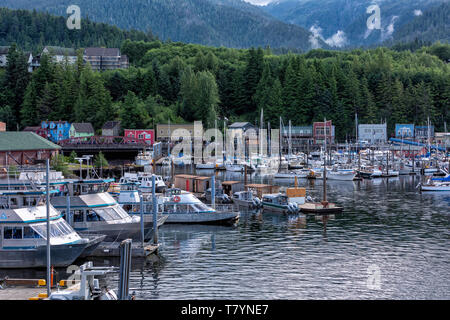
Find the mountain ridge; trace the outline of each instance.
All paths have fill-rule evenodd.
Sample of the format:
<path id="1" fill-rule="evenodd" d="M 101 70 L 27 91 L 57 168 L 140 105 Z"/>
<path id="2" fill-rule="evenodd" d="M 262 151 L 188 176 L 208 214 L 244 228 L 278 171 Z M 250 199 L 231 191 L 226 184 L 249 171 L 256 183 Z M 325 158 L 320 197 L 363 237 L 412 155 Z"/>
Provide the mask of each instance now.
<path id="1" fill-rule="evenodd" d="M 269 15 L 259 8 L 238 0 L 110 0 L 106 2 L 98 0 L 44 0 L 39 2 L 28 0 L 4 0 L 3 6 L 15 9 L 35 9 L 39 11 L 46 11 L 52 14 L 67 16 L 66 9 L 69 5 L 78 5 L 81 9 L 81 15 L 93 21 L 111 24 L 125 30 L 134 29 L 145 31 L 150 30 L 161 39 L 207 45 L 240 48 L 257 47 L 294 48 L 308 51 L 311 47 L 309 40 L 311 33 L 299 26 L 284 23 Z M 325 43 L 321 41 L 322 46 L 327 47 Z"/>

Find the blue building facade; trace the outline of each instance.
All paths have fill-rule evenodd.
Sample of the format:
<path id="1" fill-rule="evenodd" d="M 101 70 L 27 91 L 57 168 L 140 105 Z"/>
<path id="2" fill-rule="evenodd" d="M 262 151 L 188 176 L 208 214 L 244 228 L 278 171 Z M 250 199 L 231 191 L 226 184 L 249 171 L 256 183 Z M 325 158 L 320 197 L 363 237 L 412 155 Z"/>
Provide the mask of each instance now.
<path id="1" fill-rule="evenodd" d="M 396 124 L 395 127 L 395 137 L 398 138 L 414 138 L 414 133 L 415 133 L 414 129 L 414 124 Z"/>
<path id="2" fill-rule="evenodd" d="M 69 132 L 71 125 L 71 124 L 66 121 L 42 121 L 41 124 L 41 128 L 46 130 L 47 132 L 47 139 L 55 143 L 57 143 L 62 140 L 69 139 Z"/>
<path id="3" fill-rule="evenodd" d="M 416 126 L 415 129 L 415 137 L 417 140 L 421 140 L 428 139 L 428 131 L 430 131 L 430 138 L 433 138 L 434 136 L 434 127 L 432 124 L 430 127 L 426 126 Z M 430 130 L 427 129 L 429 128 Z"/>

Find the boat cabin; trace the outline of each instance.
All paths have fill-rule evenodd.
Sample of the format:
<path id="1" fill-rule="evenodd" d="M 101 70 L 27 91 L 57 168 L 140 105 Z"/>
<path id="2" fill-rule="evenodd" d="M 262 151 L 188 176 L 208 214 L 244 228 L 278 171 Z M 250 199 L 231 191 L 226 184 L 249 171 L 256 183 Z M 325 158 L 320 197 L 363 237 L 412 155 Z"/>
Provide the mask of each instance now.
<path id="1" fill-rule="evenodd" d="M 245 184 L 245 189 L 251 191 L 255 194 L 261 199 L 265 194 L 271 194 L 278 193 L 280 187 L 278 186 L 263 184 L 247 184 L 246 186 Z"/>

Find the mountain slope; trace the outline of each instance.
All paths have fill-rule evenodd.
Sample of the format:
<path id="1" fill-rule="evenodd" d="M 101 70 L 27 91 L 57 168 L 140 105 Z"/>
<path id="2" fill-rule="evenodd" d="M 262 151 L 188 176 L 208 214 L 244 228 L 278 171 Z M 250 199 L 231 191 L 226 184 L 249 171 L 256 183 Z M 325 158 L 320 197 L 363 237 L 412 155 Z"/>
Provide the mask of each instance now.
<path id="1" fill-rule="evenodd" d="M 376 1 L 368 0 L 279 0 L 261 8 L 266 12 L 287 23 L 292 23 L 301 26 L 314 32 L 318 38 L 322 38 L 332 46 L 341 47 L 379 44 L 392 37 L 397 29 L 409 22 L 429 8 L 440 4 L 446 0 L 380 0 Z M 367 8 L 374 3 L 379 4 L 381 17 L 381 30 L 367 30 L 367 20 L 373 13 L 366 13 Z"/>
<path id="2" fill-rule="evenodd" d="M 95 23 L 85 19 L 82 20 L 83 28 L 80 30 L 70 30 L 66 28 L 66 18 L 53 16 L 47 13 L 26 11 L 27 10 L 12 10 L 5 8 L 0 8 L 0 46 L 9 45 L 16 42 L 22 50 L 32 51 L 36 53 L 41 51 L 45 45 L 61 46 L 78 48 L 82 47 L 97 46 L 120 47 L 125 39 L 150 41 L 155 39 L 152 35 L 139 31 L 123 31 L 116 27 L 107 25 L 102 23 Z"/>
<path id="3" fill-rule="evenodd" d="M 417 17 L 408 23 L 399 28 L 393 35 L 393 40 L 396 42 L 407 42 L 416 40 L 435 42 L 435 41 L 450 42 L 450 3 L 447 2 L 423 12 L 423 14 Z"/>
<path id="4" fill-rule="evenodd" d="M 298 26 L 287 24 L 265 14 L 258 8 L 245 3 L 238 4 L 239 0 L 107 0 L 44 0 L 40 1 L 30 0 L 2 0 L 4 6 L 15 8 L 22 8 L 42 10 L 58 15 L 67 16 L 66 9 L 69 5 L 75 4 L 79 6 L 83 17 L 88 16 L 91 20 L 115 25 L 123 29 L 135 29 L 145 31 L 150 30 L 161 39 L 194 43 L 217 46 L 237 47 L 237 48 L 269 45 L 273 47 L 299 48 L 305 50 L 310 48 L 309 38 L 311 33 Z M 233 6 L 231 2 L 236 2 Z"/>

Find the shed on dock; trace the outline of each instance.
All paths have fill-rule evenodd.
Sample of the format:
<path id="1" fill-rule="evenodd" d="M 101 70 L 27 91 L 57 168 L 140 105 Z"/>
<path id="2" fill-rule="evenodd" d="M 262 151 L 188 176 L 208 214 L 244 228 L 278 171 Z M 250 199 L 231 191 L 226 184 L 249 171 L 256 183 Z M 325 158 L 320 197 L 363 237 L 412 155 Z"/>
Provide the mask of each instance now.
<path id="1" fill-rule="evenodd" d="M 226 194 L 231 197 L 236 192 L 242 191 L 244 190 L 244 186 L 242 182 L 240 181 L 223 181 L 222 183 L 222 187 L 224 194 Z"/>
<path id="2" fill-rule="evenodd" d="M 262 195 L 265 194 L 271 194 L 278 193 L 280 187 L 278 186 L 263 184 L 248 184 L 244 186 L 246 187 L 245 188 L 250 191 L 255 191 L 257 196 L 262 199 Z"/>
<path id="3" fill-rule="evenodd" d="M 210 186 L 210 177 L 190 175 L 184 174 L 174 175 L 174 184 L 176 188 L 190 192 L 200 193 L 204 193 Z"/>

